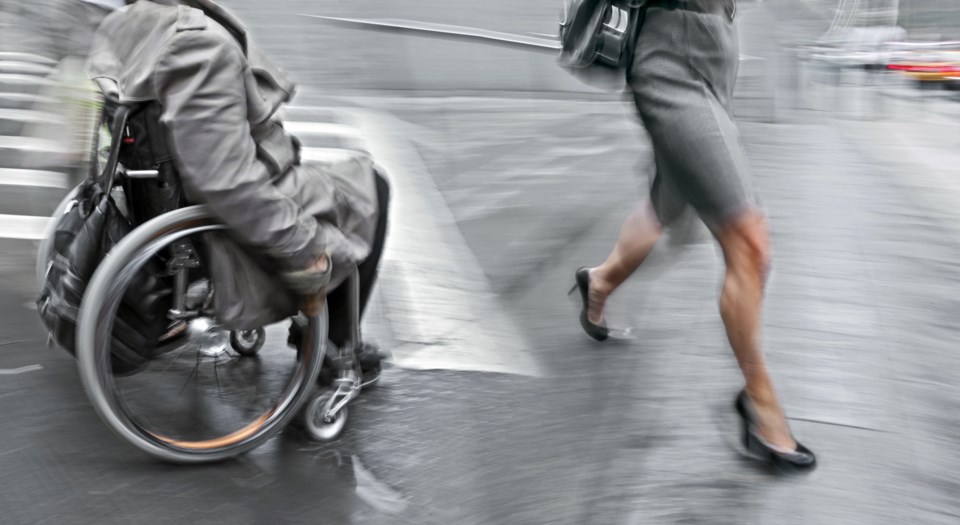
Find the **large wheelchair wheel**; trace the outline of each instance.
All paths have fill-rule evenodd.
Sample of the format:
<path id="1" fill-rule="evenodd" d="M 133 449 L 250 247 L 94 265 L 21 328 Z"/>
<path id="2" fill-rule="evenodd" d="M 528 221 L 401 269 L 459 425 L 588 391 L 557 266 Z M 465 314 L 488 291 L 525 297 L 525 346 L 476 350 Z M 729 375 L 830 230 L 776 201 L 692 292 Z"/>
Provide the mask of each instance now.
<path id="1" fill-rule="evenodd" d="M 45 282 L 46 274 L 54 247 L 54 236 L 59 220 L 64 214 L 70 204 L 74 199 L 78 191 L 79 187 L 74 187 L 61 201 L 55 209 L 40 241 L 37 252 L 36 269 L 36 282 L 38 293 L 42 292 Z"/>
<path id="2" fill-rule="evenodd" d="M 196 265 L 191 272 L 189 302 L 180 318 L 185 328 L 147 356 L 143 366 L 120 375 L 111 364 L 111 338 L 117 313 L 137 275 L 173 246 L 198 245 L 204 236 L 224 230 L 204 207 L 197 206 L 170 212 L 146 223 L 124 238 L 104 259 L 85 292 L 79 315 L 77 342 L 77 359 L 83 386 L 98 415 L 122 439 L 158 459 L 179 463 L 215 462 L 236 456 L 260 445 L 285 427 L 313 390 L 322 363 L 327 335 L 327 312 L 308 319 L 308 326 L 297 350 L 286 346 L 288 327 L 282 323 L 265 327 L 267 341 L 256 357 L 241 358 L 230 350 L 228 330 L 218 328 L 208 308 L 212 290 L 204 290 L 202 271 Z"/>

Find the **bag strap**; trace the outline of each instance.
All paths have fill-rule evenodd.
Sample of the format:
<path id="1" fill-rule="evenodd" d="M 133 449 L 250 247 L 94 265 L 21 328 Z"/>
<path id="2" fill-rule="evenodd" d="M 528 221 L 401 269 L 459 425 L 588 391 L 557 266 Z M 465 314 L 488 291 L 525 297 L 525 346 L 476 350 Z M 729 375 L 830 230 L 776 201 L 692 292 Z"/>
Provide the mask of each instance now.
<path id="1" fill-rule="evenodd" d="M 99 174 L 98 181 L 105 192 L 109 194 L 114 184 L 124 132 L 130 114 L 133 108 L 129 105 L 123 104 L 118 107 L 115 111 L 111 131 L 111 138 L 113 142 L 107 164 L 103 172 Z"/>
<path id="2" fill-rule="evenodd" d="M 630 8 L 630 25 L 628 29 L 629 40 L 627 47 L 627 53 L 621 62 L 621 67 L 628 69 L 632 67 L 637 43 L 646 15 L 648 6 L 645 1 L 642 5 Z"/>

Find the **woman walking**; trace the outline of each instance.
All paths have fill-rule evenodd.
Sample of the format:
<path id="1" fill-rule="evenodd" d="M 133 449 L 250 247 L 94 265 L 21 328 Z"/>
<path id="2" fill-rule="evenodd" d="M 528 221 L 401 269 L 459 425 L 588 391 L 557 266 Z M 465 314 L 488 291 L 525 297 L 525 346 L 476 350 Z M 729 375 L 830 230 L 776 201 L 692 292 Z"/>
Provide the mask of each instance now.
<path id="1" fill-rule="evenodd" d="M 776 466 L 802 471 L 815 466 L 815 454 L 793 439 L 766 366 L 759 336 L 763 290 L 770 261 L 768 226 L 750 181 L 746 156 L 730 109 L 739 61 L 738 39 L 734 25 L 735 0 L 649 0 L 637 42 L 633 62 L 627 74 L 641 120 L 652 138 L 656 167 L 648 201 L 628 217 L 622 227 L 617 244 L 602 265 L 578 270 L 575 276 L 583 306 L 579 322 L 588 335 L 601 342 L 610 334 L 604 320 L 604 301 L 641 265 L 666 227 L 692 207 L 709 228 L 722 248 L 726 270 L 719 309 L 729 341 L 746 382 L 734 405 L 743 422 L 743 440 L 748 450 Z"/>

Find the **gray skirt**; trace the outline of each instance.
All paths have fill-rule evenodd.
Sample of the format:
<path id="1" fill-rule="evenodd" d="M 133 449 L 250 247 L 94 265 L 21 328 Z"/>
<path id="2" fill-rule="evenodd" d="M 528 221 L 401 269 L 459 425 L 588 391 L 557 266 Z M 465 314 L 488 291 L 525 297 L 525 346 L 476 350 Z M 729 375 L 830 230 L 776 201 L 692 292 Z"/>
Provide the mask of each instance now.
<path id="1" fill-rule="evenodd" d="M 640 117 L 651 138 L 656 162 L 656 173 L 652 180 L 650 192 L 652 204 L 662 224 L 667 225 L 676 219 L 689 207 L 693 207 L 708 226 L 715 229 L 740 213 L 757 206 L 757 198 L 752 185 L 746 156 L 733 115 L 731 105 L 739 64 L 739 47 L 732 9 L 697 10 L 697 0 L 652 3 L 649 7 L 638 38 L 633 64 L 628 73 L 628 82 L 632 90 Z"/>

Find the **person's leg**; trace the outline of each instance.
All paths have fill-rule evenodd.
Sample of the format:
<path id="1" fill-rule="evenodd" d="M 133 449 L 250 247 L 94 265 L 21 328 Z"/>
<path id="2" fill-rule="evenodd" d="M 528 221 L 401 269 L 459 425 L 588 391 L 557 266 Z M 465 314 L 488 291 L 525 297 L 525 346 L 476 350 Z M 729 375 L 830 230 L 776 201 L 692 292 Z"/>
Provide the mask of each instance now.
<path id="1" fill-rule="evenodd" d="M 765 360 L 760 341 L 760 320 L 764 287 L 770 263 L 770 242 L 766 218 L 759 211 L 749 211 L 728 222 L 724 226 L 713 228 L 714 233 L 722 248 L 726 270 L 720 302 L 720 311 L 728 338 L 746 383 L 746 391 L 755 408 L 759 434 L 770 443 L 791 451 L 796 447 L 775 391 Z"/>
<path id="2" fill-rule="evenodd" d="M 652 202 L 648 200 L 629 215 L 621 227 L 617 243 L 604 262 L 600 265 L 590 270 L 588 320 L 599 325 L 604 319 L 604 307 L 607 297 L 617 289 L 644 261 L 660 237 L 662 228 L 653 207 Z"/>
<path id="3" fill-rule="evenodd" d="M 364 313 L 375 283 L 384 247 L 387 229 L 389 209 L 390 191 L 389 183 L 377 173 L 376 178 L 376 185 L 379 214 L 370 255 L 357 267 L 360 284 L 359 311 L 361 320 Z M 329 312 L 329 332 L 328 339 L 339 347 L 349 339 L 350 330 L 348 312 L 349 298 L 348 287 L 345 283 L 328 295 L 327 300 Z"/>
<path id="4" fill-rule="evenodd" d="M 358 271 L 361 285 L 360 290 L 360 314 L 364 313 L 377 278 L 384 248 L 387 233 L 389 216 L 389 206 L 391 194 L 389 183 L 380 174 L 376 174 L 376 186 L 379 214 L 372 247 L 370 255 L 358 267 Z"/>

